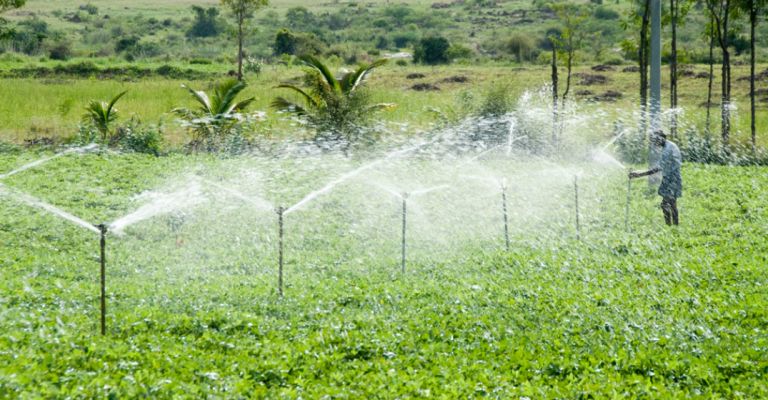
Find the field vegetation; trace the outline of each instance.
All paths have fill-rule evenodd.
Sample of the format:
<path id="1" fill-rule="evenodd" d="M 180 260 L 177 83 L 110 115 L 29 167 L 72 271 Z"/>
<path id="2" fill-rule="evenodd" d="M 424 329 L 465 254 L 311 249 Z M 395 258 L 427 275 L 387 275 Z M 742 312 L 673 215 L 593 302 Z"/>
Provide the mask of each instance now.
<path id="1" fill-rule="evenodd" d="M 108 335 L 98 337 L 97 235 L 7 197 L 18 188 L 92 222 L 114 220 L 143 202 L 133 194 L 180 184 L 186 171 L 239 188 L 255 198 L 258 194 L 277 204 L 293 201 L 356 163 L 314 159 L 267 161 L 248 158 L 220 159 L 208 156 L 152 157 L 102 154 L 63 157 L 3 181 L 0 269 L 1 276 L 0 394 L 4 397 L 52 396 L 117 397 L 324 397 L 538 397 L 759 398 L 767 395 L 765 276 L 766 234 L 766 175 L 762 169 L 689 165 L 683 170 L 688 188 L 683 203 L 683 226 L 664 232 L 654 197 L 643 197 L 643 188 L 634 188 L 630 234 L 624 231 L 625 174 L 615 169 L 586 169 L 582 185 L 582 241 L 574 239 L 571 178 L 547 172 L 547 165 L 484 161 L 482 170 L 516 177 L 510 194 L 512 250 L 503 252 L 500 223 L 492 210 L 498 197 L 466 181 L 431 199 L 415 200 L 407 272 L 399 272 L 398 204 L 365 183 L 377 174 L 347 184 L 287 220 L 285 297 L 276 297 L 276 216 L 269 210 L 260 212 L 222 192 L 209 192 L 223 207 L 205 207 L 150 219 L 108 239 Z M 424 183 L 446 177 L 446 163 L 412 160 L 379 172 Z M 15 168 L 44 154 L 13 152 L 0 156 L 3 172 Z M 255 179 L 251 171 L 262 171 L 264 179 Z"/>
<path id="2" fill-rule="evenodd" d="M 75 1 L 0 0 L 0 333 L 0 398 L 522 398 L 768 398 L 768 297 L 765 267 L 768 250 L 768 134 L 768 31 L 764 1 L 673 1 L 665 11 L 663 126 L 682 151 L 684 196 L 679 200 L 682 226 L 664 227 L 652 182 L 628 181 L 627 173 L 648 165 L 647 1 L 441 0 L 362 1 L 236 0 Z"/>

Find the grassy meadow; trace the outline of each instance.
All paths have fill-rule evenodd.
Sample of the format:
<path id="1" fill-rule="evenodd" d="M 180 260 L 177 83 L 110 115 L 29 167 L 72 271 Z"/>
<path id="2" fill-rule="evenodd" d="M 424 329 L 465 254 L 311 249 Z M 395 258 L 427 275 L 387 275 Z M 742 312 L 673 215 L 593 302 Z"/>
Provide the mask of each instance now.
<path id="1" fill-rule="evenodd" d="M 6 93 L 6 101 L 0 104 L 0 138 L 6 141 L 21 143 L 26 140 L 44 137 L 60 139 L 70 137 L 76 132 L 88 101 L 92 99 L 106 100 L 122 90 L 130 90 L 117 106 L 122 121 L 134 116 L 147 123 L 164 122 L 169 144 L 181 144 L 188 140 L 171 109 L 192 106 L 190 95 L 180 87 L 182 83 L 207 91 L 215 80 L 193 81 L 159 78 L 147 78 L 134 81 L 56 78 L 46 79 L 0 79 L 0 92 Z M 396 108 L 379 114 L 376 119 L 410 126 L 414 132 L 439 121 L 435 109 L 449 116 L 460 117 L 472 111 L 466 107 L 467 101 L 477 107 L 491 87 L 506 87 L 515 108 L 526 106 L 515 102 L 526 91 L 544 91 L 549 83 L 549 71 L 546 67 L 468 66 L 435 67 L 401 66 L 391 63 L 372 74 L 367 85 L 373 101 L 396 103 Z M 616 67 L 615 71 L 596 72 L 585 66 L 576 69 L 576 73 L 605 76 L 609 80 L 602 84 L 583 85 L 581 77 L 574 77 L 570 101 L 586 113 L 592 110 L 604 112 L 609 119 L 634 120 L 637 100 L 636 86 L 637 74 L 621 72 L 623 66 Z M 274 88 L 277 84 L 300 77 L 303 71 L 300 67 L 268 66 L 261 74 L 248 76 L 249 87 L 242 96 L 257 98 L 250 109 L 268 112 L 267 120 L 262 124 L 266 135 L 280 137 L 290 136 L 294 128 L 287 118 L 270 110 L 269 104 L 275 96 L 293 96 L 286 91 Z M 681 125 L 702 133 L 704 125 L 707 79 L 688 77 L 680 80 L 679 103 L 683 109 Z M 748 67 L 734 68 L 734 140 L 745 143 L 749 136 L 749 82 L 737 79 L 748 75 Z M 758 137 L 761 144 L 768 143 L 763 133 L 768 125 L 768 102 L 760 95 L 758 106 Z M 594 97 L 609 91 L 619 92 L 623 96 L 616 101 L 593 101 Z M 718 98 L 714 98 L 712 112 L 713 131 L 719 128 Z M 439 87 L 434 91 L 415 91 L 412 87 L 419 83 L 429 83 Z M 451 77 L 467 77 L 467 83 L 451 82 Z M 708 67 L 699 65 L 692 68 L 696 73 L 706 71 Z M 408 74 L 423 74 L 424 78 L 408 79 Z M 202 72 L 214 71 L 216 66 L 203 66 Z M 764 89 L 765 82 L 758 82 L 758 89 Z M 561 91 L 565 80 L 561 74 Z"/>

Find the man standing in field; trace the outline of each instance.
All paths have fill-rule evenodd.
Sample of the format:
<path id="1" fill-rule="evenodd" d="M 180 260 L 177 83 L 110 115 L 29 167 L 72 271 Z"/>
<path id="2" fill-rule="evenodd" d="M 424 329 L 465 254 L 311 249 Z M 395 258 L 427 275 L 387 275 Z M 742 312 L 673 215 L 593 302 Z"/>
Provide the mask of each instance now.
<path id="1" fill-rule="evenodd" d="M 662 197 L 661 207 L 664 215 L 666 225 L 679 225 L 679 219 L 677 205 L 677 198 L 682 197 L 682 180 L 681 173 L 682 157 L 678 146 L 667 140 L 663 131 L 659 130 L 653 133 L 651 140 L 653 144 L 661 148 L 661 155 L 659 164 L 650 170 L 639 172 L 629 172 L 630 179 L 652 175 L 661 172 L 662 174 L 662 181 L 657 193 Z"/>

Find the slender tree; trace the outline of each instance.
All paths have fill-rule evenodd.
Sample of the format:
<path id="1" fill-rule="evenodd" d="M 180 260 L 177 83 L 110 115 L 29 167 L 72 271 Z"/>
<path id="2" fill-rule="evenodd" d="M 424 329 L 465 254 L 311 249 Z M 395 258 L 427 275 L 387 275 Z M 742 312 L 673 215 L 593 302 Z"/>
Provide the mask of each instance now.
<path id="1" fill-rule="evenodd" d="M 709 141 L 711 134 L 711 110 L 714 79 L 714 65 L 715 61 L 714 57 L 715 37 L 715 22 L 713 14 L 710 12 L 710 18 L 708 27 L 709 47 L 709 56 L 708 61 L 709 65 L 708 88 L 707 94 L 705 132 L 707 141 Z"/>
<path id="2" fill-rule="evenodd" d="M 643 7 L 642 11 L 640 35 L 639 48 L 638 50 L 640 75 L 640 102 L 641 122 L 640 126 L 642 134 L 646 134 L 648 122 L 647 117 L 649 82 L 649 43 L 650 45 L 649 35 L 651 0 L 642 0 Z"/>
<path id="3" fill-rule="evenodd" d="M 585 23 L 590 14 L 586 8 L 578 5 L 566 3 L 561 3 L 554 6 L 554 10 L 561 23 L 562 31 L 559 38 L 550 37 L 554 42 L 555 51 L 560 53 L 560 58 L 565 60 L 566 72 L 565 87 L 560 101 L 559 110 L 565 111 L 567 102 L 571 87 L 573 64 L 576 56 L 576 52 L 580 49 L 587 34 Z M 564 119 L 560 114 L 560 133 L 564 128 Z M 561 134 L 557 132 L 554 142 L 557 143 L 557 137 Z M 555 59 L 554 67 L 555 71 L 557 67 Z M 554 58 L 558 57 L 557 53 Z"/>
<path id="4" fill-rule="evenodd" d="M 558 110 L 558 83 L 559 77 L 558 77 L 557 54 L 557 48 L 556 41 L 551 35 L 549 39 L 551 41 L 552 47 L 551 73 L 552 85 L 553 119 L 552 142 L 553 146 L 555 146 L 557 141 L 557 132 Z"/>
<path id="5" fill-rule="evenodd" d="M 673 138 L 677 136 L 677 114 L 676 112 L 678 100 L 678 64 L 677 41 L 677 36 L 678 18 L 680 10 L 679 4 L 679 0 L 670 0 L 671 38 L 671 50 L 669 66 L 670 68 L 670 100 L 671 120 L 670 133 Z"/>
<path id="6" fill-rule="evenodd" d="M 727 153 L 730 140 L 731 118 L 730 119 L 731 97 L 731 78 L 730 45 L 729 37 L 730 21 L 733 5 L 731 0 L 707 0 L 706 2 L 711 14 L 714 19 L 715 35 L 716 40 L 720 47 L 722 55 L 722 60 L 721 67 L 722 73 L 721 92 L 721 135 L 723 148 Z"/>
<path id="7" fill-rule="evenodd" d="M 238 55 L 238 65 L 237 76 L 238 80 L 242 80 L 243 76 L 243 62 L 244 52 L 243 52 L 245 32 L 248 20 L 252 19 L 255 12 L 261 8 L 268 5 L 268 0 L 221 0 L 222 4 L 230 9 L 235 20 L 237 27 Z"/>
<path id="8" fill-rule="evenodd" d="M 738 7 L 749 16 L 750 26 L 750 107 L 751 129 L 751 141 L 752 153 L 756 152 L 756 105 L 755 92 L 756 46 L 756 29 L 758 21 L 758 16 L 768 3 L 768 0 L 737 0 Z"/>

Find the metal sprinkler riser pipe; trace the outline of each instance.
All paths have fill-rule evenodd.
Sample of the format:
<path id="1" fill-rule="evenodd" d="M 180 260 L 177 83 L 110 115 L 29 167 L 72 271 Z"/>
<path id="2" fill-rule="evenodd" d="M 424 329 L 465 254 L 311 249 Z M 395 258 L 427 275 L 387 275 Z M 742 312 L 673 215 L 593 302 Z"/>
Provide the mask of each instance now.
<path id="1" fill-rule="evenodd" d="M 408 193 L 402 193 L 402 227 L 401 260 L 401 272 L 405 273 L 406 264 L 407 246 L 406 236 L 407 218 L 407 203 Z"/>
<path id="2" fill-rule="evenodd" d="M 278 217 L 278 293 L 281 298 L 283 295 L 283 277 L 284 255 L 284 221 L 285 207 L 281 206 L 276 209 Z"/>
<path id="3" fill-rule="evenodd" d="M 106 224 L 99 224 L 97 227 L 100 233 L 100 329 L 101 335 L 106 335 L 106 250 L 105 252 L 106 244 L 106 236 L 108 232 L 108 228 Z"/>

